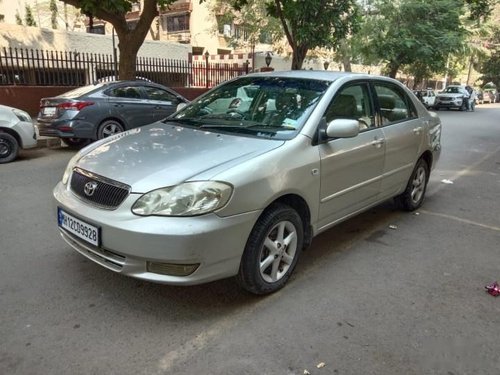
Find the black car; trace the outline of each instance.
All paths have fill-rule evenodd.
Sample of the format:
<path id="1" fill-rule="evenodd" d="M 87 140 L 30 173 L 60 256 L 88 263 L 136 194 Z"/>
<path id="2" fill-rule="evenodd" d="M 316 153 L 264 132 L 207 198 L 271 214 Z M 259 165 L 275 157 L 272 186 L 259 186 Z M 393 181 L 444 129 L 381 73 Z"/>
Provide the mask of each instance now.
<path id="1" fill-rule="evenodd" d="M 188 100 L 169 88 L 155 83 L 138 80 L 136 81 L 124 81 L 104 82 L 78 88 L 55 97 L 41 99 L 37 123 L 40 135 L 44 136 L 59 137 L 68 145 L 75 146 L 82 144 L 89 140 L 97 140 L 133 128 L 149 124 L 162 119 L 175 112 L 179 104 L 188 102 Z"/>

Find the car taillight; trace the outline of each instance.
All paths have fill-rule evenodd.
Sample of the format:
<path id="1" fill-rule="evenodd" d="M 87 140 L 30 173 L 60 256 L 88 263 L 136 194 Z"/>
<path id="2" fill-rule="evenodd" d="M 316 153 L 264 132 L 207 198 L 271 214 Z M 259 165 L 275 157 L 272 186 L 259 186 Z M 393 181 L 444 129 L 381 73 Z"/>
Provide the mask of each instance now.
<path id="1" fill-rule="evenodd" d="M 57 106 L 58 109 L 67 110 L 77 110 L 79 111 L 88 106 L 90 106 L 94 104 L 94 102 L 84 101 L 76 101 L 74 102 L 67 102 L 59 103 Z"/>

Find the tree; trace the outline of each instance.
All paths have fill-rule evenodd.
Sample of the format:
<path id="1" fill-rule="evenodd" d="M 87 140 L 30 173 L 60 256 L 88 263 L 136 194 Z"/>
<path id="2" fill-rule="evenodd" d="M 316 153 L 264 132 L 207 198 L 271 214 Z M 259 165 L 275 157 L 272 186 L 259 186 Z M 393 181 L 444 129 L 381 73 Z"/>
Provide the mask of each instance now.
<path id="1" fill-rule="evenodd" d="M 490 52 L 488 57 L 484 58 L 481 64 L 480 69 L 482 74 L 481 78 L 483 85 L 491 82 L 495 85 L 497 89 L 500 89 L 500 27 L 497 26 L 495 29 L 491 38 L 487 45 Z"/>
<path id="2" fill-rule="evenodd" d="M 50 9 L 51 17 L 51 23 L 52 29 L 57 29 L 58 25 L 57 19 L 58 15 L 58 8 L 56 2 L 56 0 L 50 0 L 49 11 Z"/>
<path id="3" fill-rule="evenodd" d="M 118 46 L 120 54 L 119 67 L 119 79 L 133 79 L 136 75 L 136 62 L 138 50 L 141 47 L 155 17 L 158 16 L 158 7 L 164 7 L 175 0 L 144 0 L 141 14 L 135 28 L 131 29 L 127 23 L 126 19 L 126 15 L 132 8 L 132 4 L 138 2 L 133 0 L 59 0 L 79 9 L 89 17 L 92 23 L 93 18 L 99 18 L 112 24 L 116 32 L 119 41 Z"/>
<path id="4" fill-rule="evenodd" d="M 292 52 L 292 69 L 296 70 L 301 69 L 308 52 L 316 48 L 326 48 L 335 50 L 343 39 L 356 30 L 359 9 L 356 0 L 266 0 L 267 13 L 280 21 L 285 35 Z M 227 0 L 238 11 L 245 5 L 252 3 L 256 0 Z"/>
<path id="5" fill-rule="evenodd" d="M 463 49 L 467 33 L 462 24 L 460 18 L 464 11 L 462 0 L 437 0 L 433 1 L 415 0 L 403 0 L 396 2 L 389 0 L 377 0 L 372 3 L 373 8 L 366 18 L 362 33 L 363 45 L 363 53 L 366 59 L 370 61 L 380 60 L 386 64 L 385 71 L 389 76 L 394 78 L 400 68 L 413 66 L 413 70 L 419 74 L 444 71 L 448 55 Z"/>
<path id="6" fill-rule="evenodd" d="M 30 6 L 26 4 L 25 9 L 25 22 L 27 26 L 32 26 L 36 27 L 37 25 L 37 24 L 34 18 L 33 13 Z"/>
<path id="7" fill-rule="evenodd" d="M 269 44 L 274 44 L 283 38 L 283 33 L 280 21 L 272 17 L 268 17 L 267 12 L 266 0 L 255 0 L 242 5 L 238 10 L 234 9 L 226 0 L 217 0 L 212 3 L 211 10 L 217 18 L 216 33 L 223 33 L 229 45 L 234 48 L 253 50 L 258 43 Z M 224 29 L 225 25 L 233 26 L 229 34 L 226 34 Z M 274 48 L 279 48 L 275 45 Z"/>

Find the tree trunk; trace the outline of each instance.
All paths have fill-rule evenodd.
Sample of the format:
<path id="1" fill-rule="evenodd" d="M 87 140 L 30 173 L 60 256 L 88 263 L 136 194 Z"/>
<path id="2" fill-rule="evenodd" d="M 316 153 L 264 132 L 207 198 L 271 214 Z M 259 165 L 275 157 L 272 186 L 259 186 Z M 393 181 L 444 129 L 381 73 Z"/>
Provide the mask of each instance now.
<path id="1" fill-rule="evenodd" d="M 344 56 L 342 59 L 342 63 L 344 67 L 344 71 L 347 72 L 352 72 L 351 61 L 351 57 L 349 56 Z"/>
<path id="2" fill-rule="evenodd" d="M 293 49 L 292 56 L 292 64 L 291 69 L 294 70 L 298 70 L 302 69 L 302 66 L 306 56 L 308 49 L 306 46 L 302 45 Z"/>
<path id="3" fill-rule="evenodd" d="M 390 62 L 388 66 L 389 70 L 389 77 L 394 78 L 395 80 L 400 65 L 394 62 Z"/>
<path id="4" fill-rule="evenodd" d="M 123 80 L 134 80 L 136 76 L 136 65 L 137 55 L 138 51 L 142 44 L 135 45 L 132 43 L 120 42 L 118 46 L 120 51 L 119 66 L 118 79 Z M 126 56 L 126 59 L 121 57 Z"/>

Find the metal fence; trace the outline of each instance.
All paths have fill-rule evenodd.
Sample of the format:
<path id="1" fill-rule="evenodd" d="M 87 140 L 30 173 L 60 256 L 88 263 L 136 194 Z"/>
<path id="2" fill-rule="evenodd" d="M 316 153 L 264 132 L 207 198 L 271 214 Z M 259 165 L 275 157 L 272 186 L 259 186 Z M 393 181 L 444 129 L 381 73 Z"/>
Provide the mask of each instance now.
<path id="1" fill-rule="evenodd" d="M 113 55 L 86 53 L 66 51 L 51 51 L 31 49 L 5 48 L 0 49 L 0 85 L 60 86 L 81 86 L 100 81 L 113 80 L 118 76 L 117 71 L 118 61 L 114 61 Z M 170 87 L 212 87 L 226 80 L 248 73 L 249 68 L 248 64 L 235 64 L 209 63 L 207 58 L 205 62 L 193 62 L 185 60 L 179 60 L 156 58 L 138 57 L 136 64 L 136 75 Z"/>

